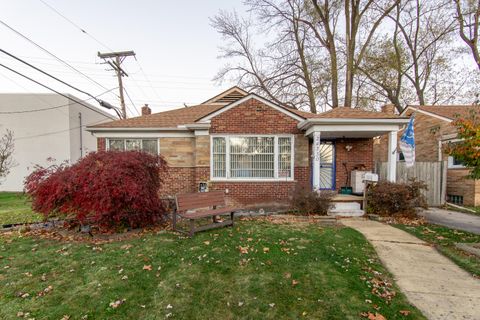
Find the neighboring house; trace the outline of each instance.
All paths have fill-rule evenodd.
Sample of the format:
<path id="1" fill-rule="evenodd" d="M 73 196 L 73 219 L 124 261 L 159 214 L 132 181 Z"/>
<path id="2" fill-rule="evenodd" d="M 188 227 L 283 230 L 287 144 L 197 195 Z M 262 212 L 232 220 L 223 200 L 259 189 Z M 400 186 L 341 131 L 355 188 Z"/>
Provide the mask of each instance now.
<path id="1" fill-rule="evenodd" d="M 410 117 L 415 111 L 415 123 L 414 127 L 416 146 L 416 161 L 421 162 L 428 162 L 447 161 L 447 190 L 446 188 L 447 201 L 470 206 L 476 206 L 480 205 L 480 180 L 467 179 L 468 170 L 460 163 L 452 157 L 447 155 L 444 151 L 446 143 L 455 141 L 457 137 L 456 128 L 452 125 L 452 121 L 457 117 L 468 117 L 472 110 L 478 114 L 480 110 L 480 106 L 464 105 L 457 105 L 455 106 L 409 106 L 402 112 L 401 116 Z M 386 161 L 387 157 L 386 147 L 387 143 L 385 137 L 380 137 L 374 146 L 375 161 Z M 393 107 L 385 111 L 393 113 Z M 403 161 L 402 156 L 400 152 L 398 160 Z M 402 134 L 401 130 L 398 137 Z"/>
<path id="2" fill-rule="evenodd" d="M 116 119 L 115 117 L 86 103 L 88 108 L 64 97 L 56 94 L 0 94 L 0 134 L 4 133 L 7 129 L 13 131 L 15 142 L 14 159 L 17 164 L 6 178 L 0 182 L 0 191 L 22 191 L 24 178 L 30 173 L 36 164 L 43 166 L 53 164 L 46 159 L 48 158 L 56 159 L 55 164 L 63 161 L 75 162 L 89 151 L 96 151 L 96 138 L 86 131 L 85 126 Z M 74 100 L 81 100 L 69 95 Z"/>
<path id="3" fill-rule="evenodd" d="M 142 108 L 142 116 L 88 127 L 98 139 L 98 150 L 135 150 L 140 149 L 162 155 L 170 166 L 164 177 L 165 181 L 161 194 L 165 196 L 173 196 L 178 193 L 198 191 L 201 185 L 208 185 L 209 190 L 224 190 L 230 202 L 243 205 L 255 205 L 271 203 L 287 202 L 296 186 L 303 186 L 309 189 L 337 189 L 348 184 L 347 176 L 353 168 L 373 170 L 373 137 L 388 133 L 392 136 L 391 149 L 395 151 L 397 131 L 407 123 L 408 119 L 385 113 L 346 108 L 337 108 L 321 114 L 312 114 L 276 104 L 255 94 L 249 93 L 236 86 L 198 105 L 152 114 L 148 107 Z M 395 162 L 392 157 L 389 178 L 395 177 Z"/>

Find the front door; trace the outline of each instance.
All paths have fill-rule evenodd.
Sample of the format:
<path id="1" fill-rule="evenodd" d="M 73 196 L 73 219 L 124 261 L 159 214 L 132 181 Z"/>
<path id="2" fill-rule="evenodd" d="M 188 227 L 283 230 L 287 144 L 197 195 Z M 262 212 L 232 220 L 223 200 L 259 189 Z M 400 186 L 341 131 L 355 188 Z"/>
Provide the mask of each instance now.
<path id="1" fill-rule="evenodd" d="M 320 144 L 320 168 L 319 172 L 320 176 L 319 180 L 320 184 L 320 189 L 328 189 L 332 190 L 335 189 L 335 144 L 331 141 L 322 141 Z"/>

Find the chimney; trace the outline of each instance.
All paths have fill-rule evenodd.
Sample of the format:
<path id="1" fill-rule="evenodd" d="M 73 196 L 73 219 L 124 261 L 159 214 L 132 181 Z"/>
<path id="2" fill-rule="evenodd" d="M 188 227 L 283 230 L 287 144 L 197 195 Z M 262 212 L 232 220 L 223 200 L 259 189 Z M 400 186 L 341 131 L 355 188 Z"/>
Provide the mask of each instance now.
<path id="1" fill-rule="evenodd" d="M 387 104 L 389 105 L 385 105 L 381 107 L 381 111 L 384 113 L 391 114 L 395 114 L 395 105 L 391 104 Z"/>
<path id="2" fill-rule="evenodd" d="M 141 112 L 142 116 L 146 115 L 150 115 L 151 114 L 151 110 L 148 105 L 149 104 L 146 104 L 141 108 Z"/>

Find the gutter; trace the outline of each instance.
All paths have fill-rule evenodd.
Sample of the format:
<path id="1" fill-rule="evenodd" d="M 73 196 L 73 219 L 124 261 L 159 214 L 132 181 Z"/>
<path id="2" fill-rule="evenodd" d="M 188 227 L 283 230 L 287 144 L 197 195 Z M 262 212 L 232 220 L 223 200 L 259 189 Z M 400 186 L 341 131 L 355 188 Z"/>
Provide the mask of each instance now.
<path id="1" fill-rule="evenodd" d="M 87 127 L 86 130 L 93 133 L 96 132 L 126 132 L 124 131 L 131 132 L 153 132 L 176 131 L 185 131 L 204 130 L 208 130 L 210 127 L 210 123 L 195 123 L 191 124 L 179 125 L 176 127 L 93 127 Z"/>
<path id="2" fill-rule="evenodd" d="M 93 133 L 96 132 L 122 132 L 126 131 L 131 132 L 145 132 L 166 131 L 190 131 L 186 128 L 176 127 L 169 127 L 171 128 L 163 127 L 144 127 L 146 128 L 138 127 L 87 127 L 86 130 Z"/>
<path id="3" fill-rule="evenodd" d="M 400 125 L 407 124 L 410 120 L 407 118 L 384 118 L 380 119 L 370 118 L 361 119 L 353 118 L 310 118 L 299 123 L 297 126 L 300 129 L 307 129 L 313 125 L 346 124 L 344 125 L 355 124 L 365 125 L 372 124 L 372 125 L 379 124 L 395 124 Z"/>

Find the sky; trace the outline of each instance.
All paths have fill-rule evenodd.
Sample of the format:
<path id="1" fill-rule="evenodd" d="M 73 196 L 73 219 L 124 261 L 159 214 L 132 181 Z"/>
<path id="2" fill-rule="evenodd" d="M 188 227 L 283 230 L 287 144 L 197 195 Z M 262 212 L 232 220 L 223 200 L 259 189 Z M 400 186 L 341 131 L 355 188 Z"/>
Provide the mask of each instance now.
<path id="1" fill-rule="evenodd" d="M 147 102 L 155 113 L 182 106 L 200 103 L 235 84 L 227 82 L 220 85 L 212 80 L 217 72 L 226 62 L 218 58 L 219 48 L 223 42 L 220 35 L 211 27 L 209 19 L 221 10 L 244 10 L 240 0 L 174 1 L 139 0 L 135 1 L 119 0 L 17 0 L 0 2 L 0 20 L 82 72 L 84 76 L 63 64 L 0 23 L 0 48 L 95 96 L 118 86 L 114 72 L 97 57 L 97 52 L 134 50 L 136 54 L 136 60 L 132 57 L 126 58 L 122 66 L 129 76 L 124 78 L 125 88 L 133 103 L 126 98 L 129 116 L 137 115 L 141 107 Z M 5 69 L 0 66 L 0 93 L 20 92 L 25 93 L 50 92 L 40 86 Z M 0 63 L 12 68 L 61 92 L 67 92 L 86 100 L 87 96 L 63 85 L 18 62 L 0 52 Z M 103 99 L 119 107 L 118 88 L 102 95 Z M 46 3 L 67 18 L 71 23 L 50 8 Z"/>

